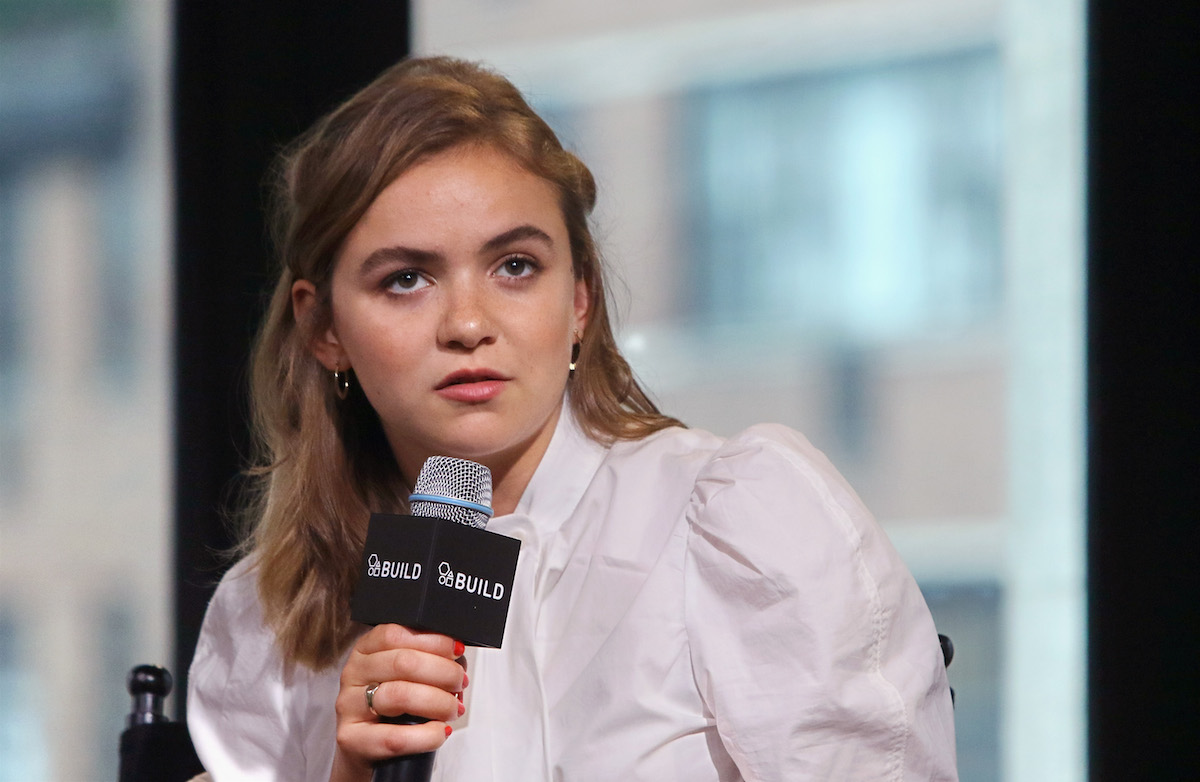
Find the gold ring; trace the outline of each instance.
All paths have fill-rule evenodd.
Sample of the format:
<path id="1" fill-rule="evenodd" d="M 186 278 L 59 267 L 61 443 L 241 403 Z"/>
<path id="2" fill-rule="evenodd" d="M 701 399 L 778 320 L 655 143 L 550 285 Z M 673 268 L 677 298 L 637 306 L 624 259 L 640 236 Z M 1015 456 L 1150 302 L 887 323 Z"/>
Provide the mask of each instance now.
<path id="1" fill-rule="evenodd" d="M 380 683 L 372 683 L 366 687 L 365 694 L 367 707 L 374 716 L 380 716 L 373 706 L 373 700 L 377 690 L 381 686 Z"/>

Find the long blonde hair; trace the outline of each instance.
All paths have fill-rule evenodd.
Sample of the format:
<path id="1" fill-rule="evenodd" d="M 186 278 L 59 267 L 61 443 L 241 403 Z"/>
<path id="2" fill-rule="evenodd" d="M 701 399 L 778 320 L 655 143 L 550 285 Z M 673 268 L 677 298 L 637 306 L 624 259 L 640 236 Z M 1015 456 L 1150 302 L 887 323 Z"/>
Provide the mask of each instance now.
<path id="1" fill-rule="evenodd" d="M 330 278 L 339 245 L 381 191 L 412 166 L 434 154 L 467 143 L 488 143 L 556 186 L 571 244 L 574 275 L 588 284 L 590 307 L 569 397 L 573 412 L 589 435 L 601 442 L 639 438 L 679 422 L 661 414 L 637 383 L 627 362 L 620 354 L 610 326 L 602 265 L 587 222 L 597 194 L 591 173 L 558 139 L 509 81 L 479 65 L 449 58 L 424 58 L 401 61 L 318 122 L 280 155 L 276 169 L 272 228 L 281 267 L 277 283 L 254 348 L 251 370 L 251 399 L 257 454 L 250 473 L 257 483 L 246 513 L 251 524 L 242 552 L 254 554 L 262 609 L 285 658 L 318 669 L 335 664 L 357 632 L 348 610 L 370 511 L 405 511 L 404 485 L 374 409 L 356 387 L 345 400 L 338 400 L 330 375 L 308 351 L 313 338 L 330 325 Z M 314 315 L 299 323 L 292 310 L 291 289 L 302 278 L 318 289 Z"/>

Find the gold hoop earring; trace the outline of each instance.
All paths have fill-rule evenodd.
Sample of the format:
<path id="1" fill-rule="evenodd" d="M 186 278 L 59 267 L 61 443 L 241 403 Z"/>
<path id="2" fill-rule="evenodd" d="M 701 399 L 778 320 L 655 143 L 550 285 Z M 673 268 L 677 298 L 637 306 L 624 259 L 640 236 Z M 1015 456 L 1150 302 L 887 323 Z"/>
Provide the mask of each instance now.
<path id="1" fill-rule="evenodd" d="M 345 400 L 349 393 L 351 387 L 348 372 L 342 372 L 338 364 L 333 373 L 333 379 L 335 387 L 335 392 L 339 400 Z"/>
<path id="2" fill-rule="evenodd" d="M 569 377 L 573 377 L 575 373 L 580 352 L 581 344 L 581 336 L 577 328 L 573 331 L 574 341 L 572 348 L 572 355 L 569 364 Z"/>

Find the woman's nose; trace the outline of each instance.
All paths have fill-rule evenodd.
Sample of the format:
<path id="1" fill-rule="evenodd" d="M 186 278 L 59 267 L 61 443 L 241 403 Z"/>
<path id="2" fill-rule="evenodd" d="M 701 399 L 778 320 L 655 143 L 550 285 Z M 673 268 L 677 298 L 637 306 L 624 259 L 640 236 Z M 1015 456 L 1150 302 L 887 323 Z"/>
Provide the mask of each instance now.
<path id="1" fill-rule="evenodd" d="M 465 349 L 472 349 L 495 339 L 493 320 L 489 317 L 485 291 L 480 290 L 475 283 L 444 286 L 444 309 L 439 330 L 439 340 L 443 345 Z"/>

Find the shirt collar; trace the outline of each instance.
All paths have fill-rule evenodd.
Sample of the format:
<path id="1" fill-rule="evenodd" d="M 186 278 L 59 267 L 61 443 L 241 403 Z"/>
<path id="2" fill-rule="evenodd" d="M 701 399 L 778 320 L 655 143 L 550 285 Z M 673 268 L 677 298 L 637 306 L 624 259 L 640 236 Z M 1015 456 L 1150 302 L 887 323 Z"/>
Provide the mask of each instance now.
<path id="1" fill-rule="evenodd" d="M 540 534 L 554 533 L 575 509 L 606 455 L 609 447 L 596 442 L 585 433 L 573 414 L 569 398 L 564 396 L 563 405 L 550 443 L 511 516 L 528 518 Z M 503 533 L 507 517 L 496 517 L 488 528 Z"/>

